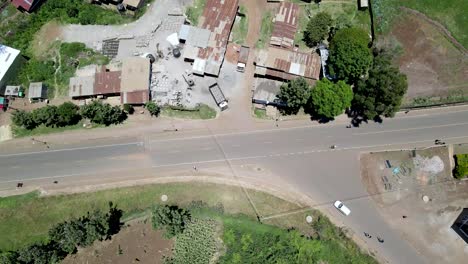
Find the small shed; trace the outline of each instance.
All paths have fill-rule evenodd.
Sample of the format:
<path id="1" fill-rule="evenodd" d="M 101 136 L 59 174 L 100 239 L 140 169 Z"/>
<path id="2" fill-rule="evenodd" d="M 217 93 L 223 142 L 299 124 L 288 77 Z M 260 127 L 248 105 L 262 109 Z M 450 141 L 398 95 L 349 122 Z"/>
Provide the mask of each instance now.
<path id="1" fill-rule="evenodd" d="M 370 1 L 367 0 L 359 0 L 359 8 L 368 8 L 369 4 L 368 2 Z"/>
<path id="2" fill-rule="evenodd" d="M 21 86 L 6 86 L 5 92 L 4 94 L 5 96 L 16 97 L 22 97 L 23 92 L 21 90 Z"/>
<path id="3" fill-rule="evenodd" d="M 28 94 L 28 97 L 30 101 L 40 100 L 47 99 L 47 90 L 46 86 L 44 86 L 42 82 L 33 82 L 35 83 L 30 83 Z"/>

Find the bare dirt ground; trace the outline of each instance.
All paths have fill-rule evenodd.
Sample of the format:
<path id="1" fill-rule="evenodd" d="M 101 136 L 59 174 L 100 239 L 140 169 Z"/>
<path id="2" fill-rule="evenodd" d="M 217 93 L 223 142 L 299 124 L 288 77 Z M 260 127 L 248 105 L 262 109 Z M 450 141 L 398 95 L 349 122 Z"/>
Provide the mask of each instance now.
<path id="1" fill-rule="evenodd" d="M 424 18 L 412 13 L 410 14 L 402 10 L 403 13 L 395 23 L 389 34 L 383 37 L 379 41 L 379 45 L 386 45 L 400 47 L 403 53 L 399 60 L 400 70 L 408 76 L 409 87 L 405 100 L 408 104 L 413 98 L 424 97 L 444 97 L 449 96 L 454 93 L 468 93 L 468 56 L 450 42 L 445 33 L 445 32 Z"/>
<path id="2" fill-rule="evenodd" d="M 107 240 L 102 242 L 96 241 L 93 246 L 79 250 L 76 254 L 69 256 L 61 262 L 64 264 L 81 263 L 95 264 L 110 263 L 120 263 L 124 264 L 133 263 L 162 263 L 162 256 L 171 256 L 171 251 L 173 244 L 173 240 L 164 239 L 162 236 L 162 231 L 154 231 L 151 226 L 151 221 L 143 220 L 137 220 L 127 223 L 119 233 L 113 236 L 111 240 Z"/>
<path id="3" fill-rule="evenodd" d="M 54 56 L 53 52 L 49 53 L 48 52 L 50 49 L 52 44 L 59 39 L 61 33 L 60 24 L 54 21 L 51 21 L 43 26 L 39 32 L 37 32 L 32 43 L 33 47 L 32 48 L 35 56 L 39 58 L 43 58 L 48 55 Z"/>
<path id="4" fill-rule="evenodd" d="M 400 231 L 402 235 L 419 253 L 430 257 L 434 263 L 463 263 L 468 256 L 468 251 L 463 240 L 450 228 L 464 206 L 468 197 L 468 181 L 455 181 L 451 175 L 451 169 L 450 152 L 448 147 L 440 147 L 421 150 L 417 150 L 414 154 L 412 150 L 403 151 L 381 152 L 361 155 L 361 174 L 363 183 L 368 192 L 376 203 L 381 214 L 394 229 Z M 426 203 L 421 199 L 426 195 L 430 200 Z M 392 167 L 388 168 L 387 159 Z"/>

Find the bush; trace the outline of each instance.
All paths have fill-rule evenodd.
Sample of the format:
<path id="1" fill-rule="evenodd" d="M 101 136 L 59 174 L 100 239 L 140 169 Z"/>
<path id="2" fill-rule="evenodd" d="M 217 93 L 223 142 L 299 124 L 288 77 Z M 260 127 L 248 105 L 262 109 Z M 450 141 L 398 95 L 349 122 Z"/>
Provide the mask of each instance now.
<path id="1" fill-rule="evenodd" d="M 458 179 L 460 179 L 464 178 L 468 176 L 468 154 L 459 154 L 454 156 L 455 162 L 455 167 L 453 172 L 453 176 Z"/>
<path id="2" fill-rule="evenodd" d="M 112 124 L 118 124 L 123 122 L 127 117 L 126 113 L 121 109 L 117 106 L 112 106 L 107 103 L 104 104 L 100 101 L 94 101 L 90 104 L 86 105 L 81 108 L 81 115 L 86 118 L 92 121 L 91 122 L 108 126 Z"/>
<path id="3" fill-rule="evenodd" d="M 32 116 L 33 119 L 36 124 L 40 125 L 42 124 L 48 127 L 53 127 L 57 126 L 59 120 L 56 106 L 51 106 L 47 105 L 47 106 L 36 109 L 31 112 Z"/>
<path id="4" fill-rule="evenodd" d="M 161 110 L 159 106 L 155 103 L 152 101 L 150 101 L 145 104 L 145 108 L 148 110 L 152 117 L 153 116 L 158 116 Z"/>
<path id="5" fill-rule="evenodd" d="M 30 130 L 34 129 L 37 125 L 34 121 L 33 117 L 32 117 L 31 113 L 27 112 L 23 110 L 16 110 L 16 111 L 12 113 L 12 120 L 13 124 L 19 127 L 23 127 L 29 130 Z"/>
<path id="6" fill-rule="evenodd" d="M 190 212 L 177 206 L 167 206 L 169 205 L 160 206 L 158 205 L 153 208 L 152 215 L 152 224 L 154 229 L 160 229 L 165 228 L 165 235 L 168 239 L 172 237 L 183 232 L 191 218 Z"/>
<path id="7" fill-rule="evenodd" d="M 79 107 L 76 105 L 70 102 L 65 102 L 57 108 L 58 119 L 58 123 L 57 125 L 62 127 L 64 126 L 75 125 L 81 120 L 81 116 L 79 113 Z"/>
<path id="8" fill-rule="evenodd" d="M 129 114 L 131 115 L 133 114 L 135 110 L 133 106 L 129 104 L 124 104 L 123 107 L 124 111 Z"/>

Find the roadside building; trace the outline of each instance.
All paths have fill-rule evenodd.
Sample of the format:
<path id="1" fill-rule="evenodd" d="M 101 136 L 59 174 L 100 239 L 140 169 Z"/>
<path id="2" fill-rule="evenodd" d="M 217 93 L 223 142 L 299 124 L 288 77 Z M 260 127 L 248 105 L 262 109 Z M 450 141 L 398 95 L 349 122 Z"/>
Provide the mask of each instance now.
<path id="1" fill-rule="evenodd" d="M 142 5 L 144 1 L 142 0 L 123 0 L 123 2 L 122 2 L 126 9 L 133 11 L 135 11 L 142 6 Z"/>
<path id="2" fill-rule="evenodd" d="M 288 49 L 292 49 L 294 46 L 294 40 L 298 27 L 298 22 L 299 6 L 296 4 L 288 2 L 282 2 L 276 15 L 271 38 L 270 41 L 270 45 L 281 47 Z"/>
<path id="3" fill-rule="evenodd" d="M 121 87 L 121 104 L 135 104 L 140 105 L 145 103 L 149 101 L 150 77 L 150 61 L 148 58 L 136 57 L 131 57 L 124 60 L 122 65 L 121 82 L 120 89 Z"/>
<path id="4" fill-rule="evenodd" d="M 23 60 L 20 55 L 20 51 L 1 44 L 0 45 L 0 95 L 5 95 L 5 89 L 8 82 L 14 79 L 17 75 L 20 67 Z"/>
<path id="5" fill-rule="evenodd" d="M 78 77 L 74 77 L 70 78 L 69 87 L 69 96 L 73 99 L 81 99 L 88 98 L 94 95 L 94 88 L 95 76 L 80 76 Z"/>
<path id="6" fill-rule="evenodd" d="M 315 53 L 308 53 L 283 49 L 274 47 L 270 47 L 266 50 L 261 50 L 258 55 L 255 62 L 256 66 L 255 73 L 258 76 L 283 81 L 288 81 L 300 77 L 304 77 L 309 83 L 319 79 L 321 64 L 319 55 Z"/>
<path id="7" fill-rule="evenodd" d="M 193 73 L 200 75 L 205 75 L 218 76 L 223 62 L 231 30 L 237 13 L 239 0 L 207 0 L 205 7 L 199 21 L 201 30 L 194 27 L 188 28 L 184 25 L 179 33 L 181 41 L 186 43 L 184 49 L 184 60 L 193 61 Z"/>
<path id="8" fill-rule="evenodd" d="M 47 87 L 41 82 L 32 82 L 34 83 L 30 83 L 28 94 L 28 97 L 30 102 L 37 101 L 41 101 L 45 99 L 47 99 Z"/>
<path id="9" fill-rule="evenodd" d="M 32 12 L 39 4 L 43 0 L 11 0 L 12 5 L 16 7 L 19 10 L 23 12 Z"/>
<path id="10" fill-rule="evenodd" d="M 98 95 L 113 96 L 118 96 L 121 91 L 121 77 L 122 71 L 111 71 L 106 68 L 106 66 L 102 66 L 95 74 L 94 89 L 94 94 Z"/>

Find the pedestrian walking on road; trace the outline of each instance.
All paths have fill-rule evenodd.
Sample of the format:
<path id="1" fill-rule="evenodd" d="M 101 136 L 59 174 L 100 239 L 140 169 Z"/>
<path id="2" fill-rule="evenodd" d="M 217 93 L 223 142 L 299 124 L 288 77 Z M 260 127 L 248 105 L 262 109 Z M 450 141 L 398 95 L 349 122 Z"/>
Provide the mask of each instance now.
<path id="1" fill-rule="evenodd" d="M 404 219 L 408 217 L 405 215 L 402 216 L 403 220 Z"/>
<path id="2" fill-rule="evenodd" d="M 384 241 L 382 238 L 378 237 L 377 236 L 377 240 L 381 243 L 385 242 Z"/>
<path id="3" fill-rule="evenodd" d="M 193 168 L 196 172 L 197 171 L 197 167 L 195 166 L 193 166 Z"/>

